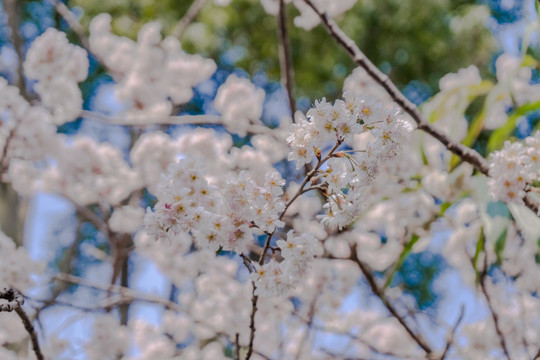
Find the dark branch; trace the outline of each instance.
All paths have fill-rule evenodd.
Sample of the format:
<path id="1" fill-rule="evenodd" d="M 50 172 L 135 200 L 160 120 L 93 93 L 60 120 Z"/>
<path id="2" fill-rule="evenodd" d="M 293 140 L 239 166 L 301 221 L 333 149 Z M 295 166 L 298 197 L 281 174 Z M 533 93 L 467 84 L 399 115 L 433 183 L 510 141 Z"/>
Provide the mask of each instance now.
<path id="1" fill-rule="evenodd" d="M 30 337 L 32 345 L 32 348 L 38 360 L 44 360 L 44 357 L 41 351 L 37 337 L 37 335 L 31 321 L 22 307 L 24 300 L 23 295 L 16 290 L 4 288 L 4 290 L 0 291 L 0 298 L 9 301 L 6 303 L 0 305 L 0 312 L 9 312 L 14 311 L 17 313 Z"/>
<path id="2" fill-rule="evenodd" d="M 279 11 L 277 16 L 278 30 L 279 48 L 278 46 L 281 75 L 281 82 L 286 90 L 289 102 L 291 113 L 293 123 L 294 121 L 294 114 L 296 110 L 296 103 L 294 93 L 294 72 L 292 67 L 290 45 L 288 34 L 286 11 L 284 0 L 279 0 Z"/>
<path id="3" fill-rule="evenodd" d="M 428 356 L 432 354 L 432 350 L 421 335 L 415 333 L 396 309 L 386 298 L 378 286 L 373 275 L 367 265 L 365 264 L 358 258 L 356 250 L 356 244 L 351 249 L 350 260 L 357 264 L 366 279 L 371 290 L 383 303 L 386 308 L 390 313 L 402 326 L 405 330 L 414 340 L 426 353 Z"/>
<path id="4" fill-rule="evenodd" d="M 427 133 L 442 143 L 447 149 L 475 167 L 480 172 L 489 176 L 489 163 L 478 152 L 462 144 L 453 141 L 441 131 L 423 118 L 416 106 L 405 97 L 386 75 L 379 70 L 363 53 L 358 47 L 352 39 L 350 39 L 328 15 L 317 8 L 311 0 L 304 0 L 304 2 L 314 10 L 321 20 L 328 32 L 334 39 L 351 57 L 355 64 L 363 68 L 374 81 L 376 81 L 405 112 L 410 115 L 417 125 L 417 128 Z M 528 208 L 538 215 L 539 205 L 527 194 L 524 201 Z"/>
<path id="5" fill-rule="evenodd" d="M 17 71 L 17 86 L 21 94 L 26 100 L 30 102 L 30 96 L 26 90 L 26 86 L 25 81 L 23 70 L 23 41 L 18 29 L 19 21 L 19 16 L 20 12 L 18 8 L 19 2 L 15 0 L 5 0 L 4 3 L 4 9 L 8 17 L 7 21 L 11 31 L 11 38 L 14 49 L 17 54 L 18 58 Z"/>
<path id="6" fill-rule="evenodd" d="M 173 30 L 171 35 L 179 39 L 180 39 L 187 28 L 193 21 L 198 14 L 206 4 L 207 0 L 195 0 L 189 8 L 186 13 L 178 23 Z"/>
<path id="7" fill-rule="evenodd" d="M 454 340 L 455 334 L 459 325 L 463 319 L 465 311 L 465 307 L 463 303 L 460 307 L 460 312 L 455 324 L 452 329 L 448 337 L 448 340 L 444 350 L 440 358 L 440 360 L 444 360 Z"/>

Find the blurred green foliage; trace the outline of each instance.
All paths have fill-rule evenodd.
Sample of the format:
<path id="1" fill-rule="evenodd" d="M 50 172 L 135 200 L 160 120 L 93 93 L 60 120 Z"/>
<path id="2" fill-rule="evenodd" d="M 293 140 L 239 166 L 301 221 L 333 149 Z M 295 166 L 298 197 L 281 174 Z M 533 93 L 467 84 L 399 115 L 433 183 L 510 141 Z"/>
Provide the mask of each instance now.
<path id="1" fill-rule="evenodd" d="M 415 79 L 427 96 L 437 90 L 438 80 L 447 73 L 472 64 L 485 69 L 497 47 L 490 32 L 485 26 L 485 21 L 489 14 L 488 8 L 465 0 L 416 1 L 412 0 L 358 0 L 355 6 L 337 21 L 343 29 L 360 47 L 373 62 L 389 75 L 401 89 Z M 199 53 L 216 59 L 221 68 L 242 68 L 252 75 L 262 71 L 273 80 L 279 80 L 276 19 L 266 14 L 258 0 L 233 0 L 228 7 L 219 7 L 209 0 L 181 39 L 184 49 L 191 53 Z M 330 39 L 323 27 L 319 26 L 308 32 L 293 25 L 293 18 L 298 15 L 297 9 L 290 3 L 287 8 L 297 96 L 305 96 L 311 100 L 325 96 L 331 100 L 340 96 L 344 78 L 354 69 L 354 65 L 347 55 Z M 144 23 L 157 20 L 163 25 L 163 35 L 169 34 L 188 9 L 192 1 L 113 0 L 105 2 L 93 0 L 70 0 L 67 6 L 85 9 L 81 22 L 87 27 L 92 17 L 102 12 L 109 12 L 113 18 L 113 28 L 116 33 L 133 38 Z"/>

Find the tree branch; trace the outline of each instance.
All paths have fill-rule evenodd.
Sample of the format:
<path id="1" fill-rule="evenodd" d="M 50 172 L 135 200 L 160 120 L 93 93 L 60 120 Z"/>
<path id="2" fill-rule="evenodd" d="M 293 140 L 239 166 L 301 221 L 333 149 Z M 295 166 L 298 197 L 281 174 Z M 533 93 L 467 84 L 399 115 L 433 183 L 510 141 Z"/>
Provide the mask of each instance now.
<path id="1" fill-rule="evenodd" d="M 350 259 L 355 263 L 356 263 L 365 277 L 372 292 L 379 298 L 390 313 L 402 326 L 406 331 L 414 340 L 426 353 L 429 357 L 433 352 L 430 346 L 426 342 L 421 335 L 416 334 L 407 323 L 404 318 L 400 315 L 396 309 L 386 298 L 383 293 L 379 288 L 369 268 L 358 258 L 357 254 L 356 245 L 352 245 Z"/>
<path id="2" fill-rule="evenodd" d="M 206 4 L 207 0 L 195 0 L 191 5 L 185 14 L 175 27 L 171 33 L 171 35 L 179 39 L 181 38 L 187 28 L 193 21 L 198 14 Z"/>
<path id="3" fill-rule="evenodd" d="M 250 335 L 248 347 L 246 356 L 245 360 L 249 360 L 251 357 L 253 352 L 253 348 L 255 333 L 255 317 L 257 309 L 258 296 L 256 295 L 255 294 L 256 286 L 254 280 L 252 283 L 253 288 L 252 293 L 252 310 L 250 316 Z M 264 258 L 263 254 L 261 258 Z"/>
<path id="4" fill-rule="evenodd" d="M 278 45 L 279 54 L 281 77 L 281 82 L 287 93 L 293 124 L 294 122 L 294 114 L 296 110 L 296 103 L 294 93 L 294 73 L 291 61 L 290 40 L 289 42 L 287 23 L 286 10 L 284 0 L 279 0 L 279 11 L 277 15 L 279 47 Z"/>
<path id="5" fill-rule="evenodd" d="M 57 0 L 54 5 L 56 10 L 61 17 L 65 20 L 68 25 L 78 38 L 82 46 L 89 51 L 90 46 L 89 45 L 89 41 L 87 36 L 85 30 L 78 20 L 76 16 L 70 10 L 62 1 Z"/>
<path id="6" fill-rule="evenodd" d="M 488 265 L 488 254 L 486 250 L 484 253 L 484 267 L 481 273 L 481 277 L 479 282 L 481 290 L 484 295 L 494 323 L 496 332 L 502 349 L 507 359 L 511 360 L 505 338 L 500 326 L 498 316 L 494 309 L 491 298 L 487 289 L 486 285 Z M 483 246 L 484 250 L 486 247 L 486 240 L 484 236 L 482 236 Z"/>
<path id="7" fill-rule="evenodd" d="M 123 299 L 136 300 L 159 304 L 170 310 L 178 311 L 182 310 L 179 305 L 173 302 L 154 295 L 137 292 L 129 288 L 117 285 L 109 285 L 92 282 L 83 278 L 68 274 L 61 273 L 54 276 L 54 280 L 62 281 L 92 288 L 106 292 L 110 290 L 121 295 Z"/>
<path id="8" fill-rule="evenodd" d="M 20 318 L 24 326 L 30 337 L 32 345 L 32 348 L 38 360 L 44 360 L 44 357 L 41 351 L 37 337 L 37 335 L 31 321 L 28 317 L 22 306 L 24 302 L 24 298 L 21 293 L 14 289 L 10 289 L 4 288 L 4 290 L 0 291 L 0 299 L 4 299 L 9 302 L 0 305 L 0 312 L 8 312 L 15 311 Z"/>
<path id="9" fill-rule="evenodd" d="M 302 0 L 314 10 L 321 20 L 327 31 L 334 39 L 351 57 L 355 64 L 363 68 L 373 80 L 375 80 L 406 113 L 410 115 L 417 125 L 417 128 L 427 133 L 442 143 L 447 149 L 475 167 L 480 172 L 489 176 L 489 163 L 478 152 L 460 143 L 454 142 L 440 130 L 424 119 L 415 105 L 406 98 L 385 74 L 380 71 L 365 55 L 358 47 L 352 39 L 350 39 L 328 15 L 317 8 L 311 0 Z M 524 200 L 527 207 L 538 215 L 539 207 L 537 203 L 527 194 Z"/>
<path id="10" fill-rule="evenodd" d="M 23 71 L 23 41 L 20 34 L 18 29 L 19 21 L 18 1 L 14 0 L 4 0 L 4 9 L 7 15 L 7 21 L 11 31 L 11 38 L 14 49 L 17 54 L 18 58 L 17 71 L 17 83 L 16 85 L 19 89 L 20 93 L 26 100 L 30 102 L 30 97 L 26 89 L 25 79 Z"/>
<path id="11" fill-rule="evenodd" d="M 460 312 L 458 317 L 450 333 L 449 334 L 447 343 L 443 352 L 441 355 L 440 360 L 444 360 L 454 340 L 455 334 L 459 325 L 463 319 L 465 310 L 465 307 L 463 303 L 460 307 Z"/>

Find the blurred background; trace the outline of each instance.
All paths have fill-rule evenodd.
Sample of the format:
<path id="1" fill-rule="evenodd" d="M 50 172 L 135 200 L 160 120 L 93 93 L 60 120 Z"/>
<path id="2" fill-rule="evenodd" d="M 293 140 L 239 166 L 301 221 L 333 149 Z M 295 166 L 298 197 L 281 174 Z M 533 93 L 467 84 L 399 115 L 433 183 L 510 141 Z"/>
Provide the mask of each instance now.
<path id="1" fill-rule="evenodd" d="M 538 50 L 521 48 L 529 16 L 534 16 L 534 2 L 523 0 L 441 0 L 427 1 L 405 0 L 358 0 L 354 7 L 336 19 L 342 28 L 359 46 L 371 61 L 387 74 L 411 101 L 418 105 L 438 92 L 438 80 L 445 75 L 472 64 L 478 67 L 483 78 L 494 79 L 494 60 L 503 52 L 517 55 L 524 51 L 538 58 Z M 287 96 L 280 83 L 277 26 L 275 17 L 268 15 L 257 0 L 232 0 L 228 6 L 221 6 L 222 1 L 197 1 L 202 7 L 192 23 L 184 31 L 180 39 L 184 51 L 215 59 L 218 69 L 211 79 L 199 84 L 191 101 L 175 110 L 177 114 L 218 114 L 212 103 L 218 88 L 231 73 L 248 78 L 257 86 L 265 90 L 266 98 L 262 121 L 271 126 L 276 126 L 282 117 L 290 114 Z M 84 249 L 89 244 L 109 255 L 109 244 L 93 225 L 77 215 L 74 206 L 57 196 L 39 194 L 30 199 L 19 198 L 7 184 L 0 183 L 0 225 L 3 231 L 20 244 L 25 243 L 34 258 L 47 261 L 50 270 L 97 278 L 101 273 L 99 262 Z M 297 108 L 302 111 L 309 109 L 315 100 L 325 96 L 330 102 L 341 96 L 344 79 L 356 68 L 350 58 L 331 40 L 321 25 L 308 32 L 292 24 L 299 11 L 291 4 L 287 10 L 292 60 L 295 76 L 294 86 Z M 80 44 L 80 40 L 55 9 L 55 1 L 21 1 L 3 0 L 0 16 L 0 74 L 13 84 L 17 83 L 18 51 L 25 53 L 34 39 L 50 27 L 55 27 L 67 33 L 71 43 Z M 63 2 L 78 18 L 85 30 L 96 14 L 106 12 L 112 15 L 114 33 L 136 39 L 138 30 L 148 21 L 158 21 L 162 26 L 162 34 L 166 36 L 172 33 L 193 2 L 185 0 L 112 0 L 108 1 L 72 0 Z M 439 293 L 432 282 L 445 267 L 441 256 L 425 252 L 409 256 L 395 277 L 393 286 L 399 286 L 415 298 L 418 308 L 429 311 L 437 301 Z M 110 84 L 114 81 L 92 57 L 88 79 L 80 85 L 83 93 L 85 109 L 112 114 L 118 107 L 111 95 Z M 101 124 L 82 118 L 59 127 L 58 131 L 67 134 L 83 133 L 101 141 L 111 142 L 128 154 L 132 130 L 119 126 Z M 137 278 L 138 287 L 168 295 L 168 285 L 152 264 L 142 259 L 130 258 L 133 279 Z M 54 293 L 55 297 L 69 299 L 77 290 L 76 286 L 56 287 L 44 290 Z M 8 22 L 8 14 L 15 21 L 20 37 L 19 46 Z M 249 138 L 233 137 L 238 147 L 249 142 Z M 45 304 L 43 308 L 51 307 L 50 317 L 59 317 L 54 305 Z M 150 206 L 155 200 L 147 193 L 143 200 Z M 178 130 L 174 125 L 162 129 L 171 134 Z M 539 73 L 533 70 L 533 82 L 539 82 Z M 41 298 L 44 289 L 38 289 L 34 295 Z"/>

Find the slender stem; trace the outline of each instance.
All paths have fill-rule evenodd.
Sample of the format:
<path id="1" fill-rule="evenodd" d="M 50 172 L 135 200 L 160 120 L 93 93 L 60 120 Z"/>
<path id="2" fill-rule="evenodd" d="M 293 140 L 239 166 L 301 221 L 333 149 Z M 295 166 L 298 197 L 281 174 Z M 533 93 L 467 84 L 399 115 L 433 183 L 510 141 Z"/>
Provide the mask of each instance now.
<path id="1" fill-rule="evenodd" d="M 4 9 L 7 15 L 7 21 L 11 31 L 11 38 L 15 52 L 16 52 L 18 57 L 17 72 L 17 86 L 21 94 L 27 101 L 31 100 L 26 88 L 25 80 L 23 70 L 23 41 L 18 28 L 19 24 L 19 13 L 18 5 L 19 5 L 17 0 L 4 0 Z"/>
<path id="2" fill-rule="evenodd" d="M 86 279 L 69 274 L 59 273 L 54 276 L 54 280 L 66 282 L 83 286 L 107 292 L 110 290 L 120 295 L 125 301 L 136 300 L 163 305 L 167 309 L 177 311 L 182 311 L 179 305 L 173 302 L 154 295 L 141 293 L 129 288 L 117 285 L 102 284 L 100 283 L 90 281 Z"/>
<path id="3" fill-rule="evenodd" d="M 422 130 L 441 142 L 447 149 L 475 167 L 480 172 L 489 176 L 489 166 L 487 161 L 476 151 L 460 143 L 454 142 L 440 130 L 424 119 L 415 105 L 404 96 L 387 76 L 383 73 L 365 56 L 352 39 L 350 39 L 328 15 L 320 10 L 311 0 L 302 0 L 314 10 L 321 20 L 328 32 L 334 39 L 351 57 L 355 64 L 363 68 L 373 80 L 377 82 L 404 111 L 411 116 L 416 123 L 418 129 Z M 526 206 L 536 214 L 538 214 L 539 206 L 528 194 L 524 199 Z"/>
<path id="4" fill-rule="evenodd" d="M 21 293 L 14 289 L 10 289 L 4 288 L 0 293 L 0 299 L 4 299 L 9 302 L 0 305 L 0 312 L 8 312 L 15 311 L 21 320 L 25 329 L 28 333 L 30 337 L 32 345 L 32 348 L 38 360 L 44 360 L 44 357 L 41 351 L 38 340 L 37 334 L 31 321 L 26 313 L 22 307 L 24 302 L 24 298 Z"/>
<path id="5" fill-rule="evenodd" d="M 291 60 L 291 48 L 288 33 L 286 11 L 284 0 L 279 0 L 279 9 L 277 17 L 278 27 L 279 51 L 279 55 L 281 75 L 281 82 L 286 90 L 290 107 L 292 119 L 294 123 L 294 114 L 296 110 L 296 102 L 294 94 L 294 73 Z"/>
<path id="6" fill-rule="evenodd" d="M 240 360 L 240 352 L 239 337 L 239 333 L 236 333 L 235 336 L 235 350 L 236 348 L 235 355 L 235 360 Z"/>
<path id="7" fill-rule="evenodd" d="M 298 346 L 298 350 L 295 357 L 295 360 L 300 360 L 302 353 L 302 349 L 303 349 L 313 327 L 314 317 L 315 317 L 316 305 L 318 299 L 321 293 L 322 287 L 322 282 L 319 282 L 318 289 L 312 301 L 311 302 L 309 310 L 307 315 L 308 319 L 306 326 L 306 330 L 303 337 L 300 341 Z"/>
<path id="8" fill-rule="evenodd" d="M 84 48 L 89 49 L 90 47 L 88 38 L 83 27 L 78 20 L 75 14 L 61 1 L 57 0 L 54 5 L 57 12 L 64 20 L 79 39 L 80 43 Z"/>
<path id="9" fill-rule="evenodd" d="M 465 307 L 463 303 L 460 307 L 460 312 L 456 321 L 449 335 L 447 343 L 443 352 L 441 355 L 440 360 L 444 360 L 454 340 L 455 334 L 459 325 L 463 319 L 465 311 Z"/>
<path id="10" fill-rule="evenodd" d="M 357 256 L 356 245 L 351 247 L 351 254 L 350 259 L 358 266 L 365 277 L 371 290 L 383 303 L 386 308 L 391 314 L 402 326 L 405 330 L 414 340 L 426 353 L 427 355 L 431 355 L 433 351 L 421 335 L 415 333 L 402 316 L 398 312 L 394 306 L 386 299 L 383 293 L 379 288 L 368 266 L 361 261 Z"/>
<path id="11" fill-rule="evenodd" d="M 502 349 L 507 359 L 512 360 L 511 359 L 506 342 L 505 337 L 501 329 L 497 313 L 495 312 L 491 298 L 486 286 L 488 265 L 488 253 L 486 250 L 484 253 L 484 267 L 481 273 L 480 287 L 486 299 L 491 315 L 493 321 L 495 326 L 495 330 L 499 340 Z M 483 246 L 484 250 L 486 248 L 485 239 L 482 235 Z"/>
<path id="12" fill-rule="evenodd" d="M 288 201 L 279 218 L 281 220 L 292 203 L 301 195 L 307 191 L 304 188 L 307 183 L 311 180 L 321 166 L 329 159 L 334 156 L 334 154 L 338 147 L 342 144 L 343 140 L 337 140 L 336 143 L 325 157 L 319 160 L 317 164 L 306 176 L 295 195 Z M 255 334 L 255 327 L 254 322 L 257 306 L 258 296 L 255 295 L 255 291 L 256 287 L 253 281 L 252 310 L 250 320 L 250 340 L 246 360 L 249 360 L 253 351 L 253 341 Z M 268 232 L 263 249 L 260 255 L 258 263 L 263 266 L 264 262 L 265 256 L 270 246 L 271 239 L 276 230 L 269 234 Z M 312 188 L 308 188 L 309 191 Z"/>
<path id="13" fill-rule="evenodd" d="M 318 161 L 317 165 L 307 174 L 295 195 L 290 199 L 280 217 L 280 221 L 282 219 L 287 210 L 297 198 L 301 195 L 307 191 L 304 188 L 305 186 L 315 175 L 320 167 L 329 159 L 333 157 L 336 150 L 342 144 L 343 140 L 338 140 L 331 150 L 325 157 Z"/>
<path id="14" fill-rule="evenodd" d="M 254 282 L 252 282 L 252 288 L 253 286 L 252 295 L 252 310 L 250 316 L 250 336 L 249 341 L 248 348 L 245 360 L 249 360 L 251 357 L 253 352 L 253 348 L 255 333 L 255 316 L 257 311 L 257 307 L 258 297 L 255 293 L 256 287 Z M 264 258 L 263 254 L 261 257 Z"/>
<path id="15" fill-rule="evenodd" d="M 172 31 L 171 35 L 179 39 L 181 38 L 187 28 L 193 21 L 198 14 L 206 4 L 207 0 L 195 0 L 191 5 L 185 14 Z"/>

